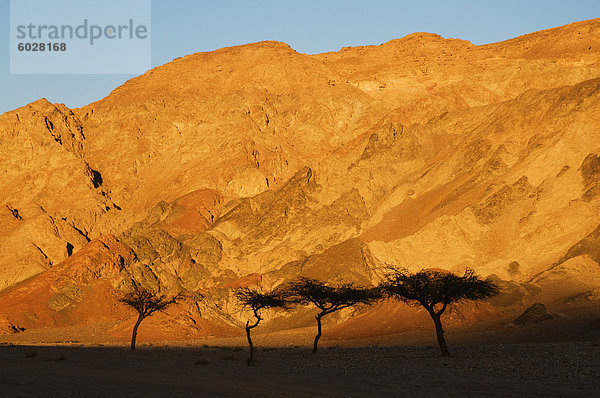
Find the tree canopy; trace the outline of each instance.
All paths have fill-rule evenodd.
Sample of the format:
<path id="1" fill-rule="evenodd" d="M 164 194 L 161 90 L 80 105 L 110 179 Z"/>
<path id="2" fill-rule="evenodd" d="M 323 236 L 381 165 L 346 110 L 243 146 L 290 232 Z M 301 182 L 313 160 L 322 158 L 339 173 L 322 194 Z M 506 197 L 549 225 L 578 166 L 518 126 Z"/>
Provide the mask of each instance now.
<path id="1" fill-rule="evenodd" d="M 498 294 L 498 286 L 492 282 L 484 280 L 475 275 L 473 270 L 467 269 L 463 275 L 457 275 L 446 271 L 425 269 L 414 273 L 398 269 L 391 269 L 386 281 L 382 285 L 382 290 L 388 294 L 402 301 L 414 304 L 419 304 L 426 308 L 442 313 L 450 304 L 466 300 L 483 300 Z"/>
<path id="2" fill-rule="evenodd" d="M 361 304 L 369 304 L 381 297 L 380 291 L 376 288 L 366 288 L 350 283 L 345 283 L 333 286 L 312 278 L 301 277 L 296 280 L 288 284 L 285 291 L 290 301 L 299 304 L 314 304 L 324 315 L 333 312 L 349 307 Z"/>
<path id="3" fill-rule="evenodd" d="M 248 308 L 253 312 L 256 318 L 261 319 L 260 314 L 260 310 L 274 308 L 287 308 L 289 304 L 282 291 L 262 292 L 258 289 L 254 288 L 246 287 L 237 290 L 234 294 L 235 298 L 242 304 L 243 308 Z"/>
<path id="4" fill-rule="evenodd" d="M 181 298 L 182 294 L 180 293 L 175 296 L 168 298 L 166 295 L 155 293 L 151 291 L 139 284 L 134 282 L 130 291 L 126 293 L 123 297 L 118 300 L 121 302 L 136 310 L 140 316 L 144 318 L 153 314 L 153 313 L 163 311 L 169 306 L 177 302 Z"/>

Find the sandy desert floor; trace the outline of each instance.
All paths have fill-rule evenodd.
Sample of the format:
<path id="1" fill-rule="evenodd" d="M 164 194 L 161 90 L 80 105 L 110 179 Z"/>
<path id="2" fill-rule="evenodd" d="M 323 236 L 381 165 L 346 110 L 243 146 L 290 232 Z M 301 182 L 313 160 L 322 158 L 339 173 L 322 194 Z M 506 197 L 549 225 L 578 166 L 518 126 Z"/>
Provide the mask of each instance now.
<path id="1" fill-rule="evenodd" d="M 2 397 L 125 397 L 198 397 L 209 396 L 290 397 L 303 396 L 352 397 L 375 396 L 525 396 L 600 397 L 600 331 L 596 322 L 585 318 L 554 319 L 531 325 L 484 325 L 448 330 L 447 335 L 453 357 L 441 358 L 430 329 L 402 334 L 338 341 L 325 338 L 317 355 L 312 355 L 309 349 L 314 329 L 256 335 L 258 365 L 251 367 L 246 366 L 247 351 L 244 338 L 211 339 L 182 342 L 139 342 L 137 351 L 130 351 L 125 343 L 97 343 L 53 340 L 61 336 L 43 330 L 12 336 L 12 343 L 5 338 L 0 345 L 0 384 Z"/>
<path id="2" fill-rule="evenodd" d="M 454 357 L 441 359 L 436 347 L 418 346 L 353 348 L 343 347 L 328 347 L 313 356 L 307 348 L 264 348 L 257 351 L 259 364 L 250 368 L 244 363 L 247 353 L 240 348 L 226 347 L 173 348 L 169 347 L 153 348 L 143 347 L 133 352 L 121 347 L 32 346 L 3 346 L 0 350 L 0 383 L 3 397 L 60 397 L 64 396 L 97 397 L 171 397 L 234 396 L 279 397 L 314 396 L 348 397 L 379 396 L 558 396 L 597 397 L 600 392 L 600 342 L 565 342 L 561 343 L 460 345 L 453 347 Z"/>

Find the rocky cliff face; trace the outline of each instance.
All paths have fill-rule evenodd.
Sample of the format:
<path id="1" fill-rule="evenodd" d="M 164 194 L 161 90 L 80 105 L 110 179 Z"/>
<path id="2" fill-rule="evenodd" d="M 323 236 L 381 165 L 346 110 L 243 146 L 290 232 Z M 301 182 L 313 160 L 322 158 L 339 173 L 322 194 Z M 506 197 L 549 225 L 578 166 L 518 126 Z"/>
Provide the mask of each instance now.
<path id="1" fill-rule="evenodd" d="M 192 296 L 154 327 L 157 335 L 169 330 L 183 330 L 183 336 L 231 333 L 237 310 L 230 294 L 233 287 L 259 283 L 268 289 L 299 275 L 372 284 L 385 263 L 415 269 L 433 266 L 459 272 L 470 266 L 483 276 L 496 275 L 506 292 L 484 316 L 496 316 L 511 305 L 526 306 L 536 301 L 592 302 L 600 286 L 600 268 L 596 244 L 600 221 L 600 20 L 590 20 L 483 46 L 421 32 L 377 46 L 346 48 L 336 53 L 302 55 L 283 43 L 263 42 L 185 56 L 131 80 L 100 101 L 76 110 L 41 100 L 0 116 L 0 290 L 0 311 L 5 330 L 127 319 L 131 314 L 116 307 L 115 297 L 131 277 L 162 292 L 186 291 Z M 121 336 L 125 326 L 112 330 Z"/>

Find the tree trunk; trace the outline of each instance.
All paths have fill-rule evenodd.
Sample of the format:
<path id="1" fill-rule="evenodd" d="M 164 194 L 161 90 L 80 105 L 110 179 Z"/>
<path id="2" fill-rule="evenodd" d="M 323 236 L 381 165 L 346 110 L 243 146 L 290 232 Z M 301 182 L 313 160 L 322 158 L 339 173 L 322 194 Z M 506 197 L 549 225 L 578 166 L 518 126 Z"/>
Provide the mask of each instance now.
<path id="1" fill-rule="evenodd" d="M 251 329 L 254 328 L 249 325 L 249 321 L 247 321 L 246 326 L 246 331 L 247 339 L 249 346 L 249 357 L 247 361 L 248 366 L 252 365 L 254 362 L 254 346 L 251 337 Z"/>
<path id="2" fill-rule="evenodd" d="M 137 335 L 137 331 L 140 324 L 144 318 L 141 314 L 140 314 L 134 326 L 132 334 L 131 343 L 131 350 L 135 350 L 136 339 Z"/>
<path id="3" fill-rule="evenodd" d="M 315 336 L 313 348 L 312 354 L 316 354 L 318 345 L 318 342 L 320 338 L 322 333 L 322 329 L 321 322 L 322 314 L 318 314 L 316 317 L 318 329 L 317 335 Z"/>
<path id="4" fill-rule="evenodd" d="M 444 332 L 441 321 L 441 316 L 439 315 L 432 315 L 433 320 L 435 324 L 438 343 L 440 347 L 442 357 L 443 356 L 450 356 L 450 354 L 447 347 L 444 336 Z"/>

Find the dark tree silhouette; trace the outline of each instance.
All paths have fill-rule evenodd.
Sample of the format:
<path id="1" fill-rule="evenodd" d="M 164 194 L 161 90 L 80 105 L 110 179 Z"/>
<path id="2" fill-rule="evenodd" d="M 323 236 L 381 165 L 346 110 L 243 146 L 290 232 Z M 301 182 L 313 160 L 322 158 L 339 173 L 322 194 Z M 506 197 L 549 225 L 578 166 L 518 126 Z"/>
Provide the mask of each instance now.
<path id="1" fill-rule="evenodd" d="M 380 290 L 376 288 L 366 288 L 349 283 L 332 286 L 315 279 L 300 277 L 300 278 L 288 284 L 285 288 L 286 295 L 291 302 L 299 304 L 312 304 L 321 311 L 316 315 L 317 325 L 317 334 L 315 337 L 313 347 L 313 355 L 317 352 L 318 343 L 322 333 L 322 328 L 321 321 L 324 316 L 340 310 L 346 308 L 358 305 L 368 305 L 381 298 Z"/>
<path id="2" fill-rule="evenodd" d="M 165 295 L 154 293 L 134 281 L 133 281 L 131 290 L 118 300 L 120 302 L 136 310 L 138 314 L 138 318 L 133 329 L 131 341 L 131 350 L 135 350 L 135 346 L 138 328 L 143 320 L 156 312 L 161 312 L 171 305 L 177 302 L 182 297 L 182 292 L 168 299 Z"/>
<path id="3" fill-rule="evenodd" d="M 251 330 L 259 325 L 259 324 L 262 319 L 261 310 L 273 308 L 287 308 L 289 304 L 285 298 L 281 291 L 277 291 L 265 293 L 260 292 L 258 289 L 248 288 L 242 288 L 237 290 L 234 294 L 237 300 L 242 304 L 243 308 L 247 308 L 251 310 L 255 319 L 255 322 L 251 324 L 249 319 L 246 323 L 245 327 L 247 339 L 249 346 L 249 357 L 246 362 L 250 366 L 255 364 L 254 353 L 254 346 L 251 337 Z"/>
<path id="4" fill-rule="evenodd" d="M 438 341 L 442 356 L 450 356 L 445 340 L 441 317 L 448 305 L 466 300 L 484 300 L 497 294 L 499 289 L 496 284 L 490 281 L 483 280 L 476 276 L 472 270 L 467 269 L 463 276 L 456 275 L 445 271 L 437 270 L 422 270 L 416 273 L 411 273 L 407 271 L 392 268 L 387 276 L 387 280 L 380 285 L 383 292 L 390 296 L 410 304 L 420 305 L 424 307 L 434 321 Z"/>

